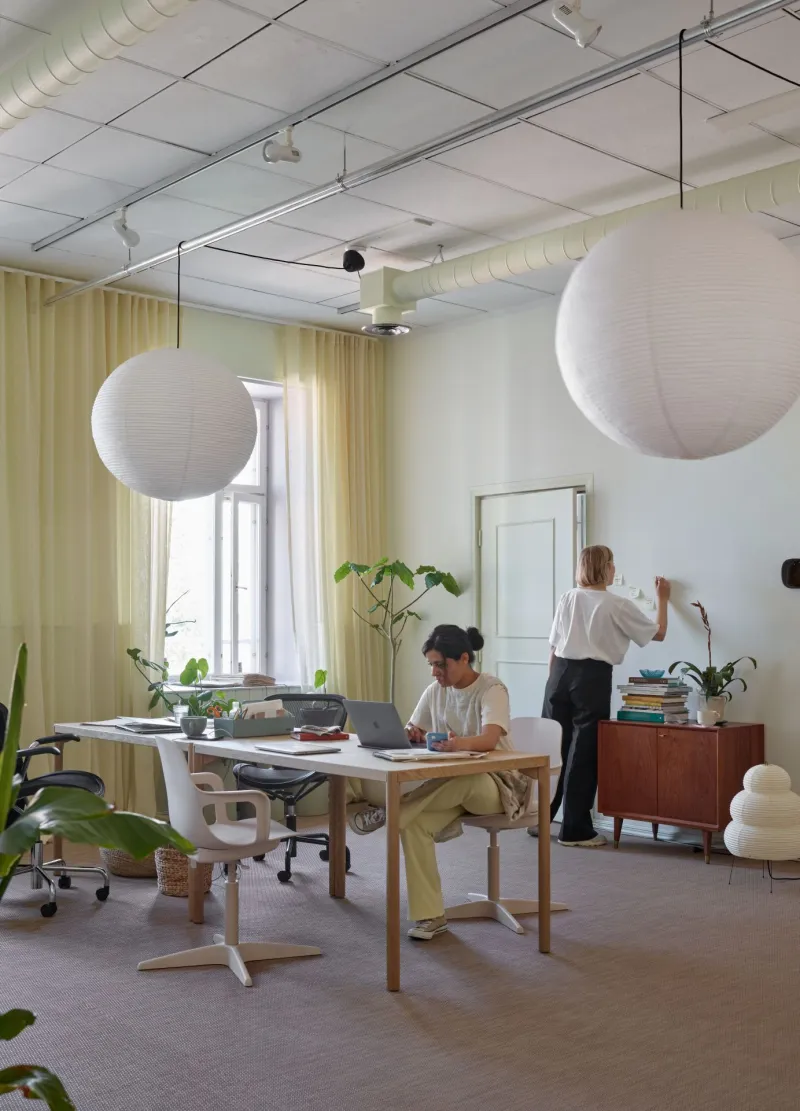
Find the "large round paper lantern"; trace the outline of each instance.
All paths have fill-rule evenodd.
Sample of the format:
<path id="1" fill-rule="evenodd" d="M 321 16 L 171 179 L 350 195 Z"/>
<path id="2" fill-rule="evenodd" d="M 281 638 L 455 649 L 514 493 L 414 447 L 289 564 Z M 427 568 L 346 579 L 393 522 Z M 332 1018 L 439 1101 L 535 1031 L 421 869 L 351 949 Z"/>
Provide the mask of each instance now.
<path id="1" fill-rule="evenodd" d="M 733 451 L 763 435 L 786 413 L 800 394 L 800 262 L 780 242 L 747 221 L 708 212 L 676 211 L 642 217 L 616 230 L 595 245 L 570 278 L 562 298 L 557 321 L 556 350 L 563 378 L 576 405 L 598 429 L 616 442 L 647 455 L 694 460 Z"/>
<path id="2" fill-rule="evenodd" d="M 243 469 L 252 452 L 258 431 L 253 401 L 242 383 L 232 372 L 203 353 L 184 349 L 160 349 L 135 356 L 115 369 L 98 392 L 92 411 L 92 432 L 99 455 L 110 472 L 127 487 L 151 497 L 174 501 L 200 497 L 222 490 Z"/>
<path id="3" fill-rule="evenodd" d="M 765 861 L 780 861 L 800 858 L 800 797 L 791 790 L 791 781 L 787 772 L 778 766 L 762 764 L 748 770 L 743 781 L 744 789 L 735 796 L 730 806 L 732 820 L 723 833 L 725 845 L 734 856 Z"/>

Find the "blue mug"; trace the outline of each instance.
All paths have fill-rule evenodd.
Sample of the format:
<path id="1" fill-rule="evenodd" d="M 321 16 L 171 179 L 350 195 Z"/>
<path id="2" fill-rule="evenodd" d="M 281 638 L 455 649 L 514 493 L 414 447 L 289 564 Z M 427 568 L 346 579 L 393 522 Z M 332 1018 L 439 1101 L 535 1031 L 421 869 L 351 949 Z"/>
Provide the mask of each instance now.
<path id="1" fill-rule="evenodd" d="M 434 745 L 447 741 L 448 737 L 448 733 L 442 732 L 428 732 L 426 735 L 427 750 L 434 750 Z"/>

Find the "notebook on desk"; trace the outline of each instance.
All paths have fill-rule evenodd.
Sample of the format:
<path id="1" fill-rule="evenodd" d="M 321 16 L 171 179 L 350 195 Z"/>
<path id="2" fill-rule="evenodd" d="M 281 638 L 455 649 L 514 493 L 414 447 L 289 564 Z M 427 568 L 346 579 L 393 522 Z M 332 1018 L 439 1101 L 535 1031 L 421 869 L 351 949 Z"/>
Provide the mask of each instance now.
<path id="1" fill-rule="evenodd" d="M 323 743 L 299 741 L 291 741 L 269 744 L 256 744 L 254 748 L 261 752 L 294 756 L 312 755 L 330 753 L 337 753 L 341 751 L 340 747 Z"/>
<path id="2" fill-rule="evenodd" d="M 444 752 L 425 750 L 418 751 L 410 750 L 382 750 L 374 749 L 372 754 L 377 757 L 394 762 L 421 762 L 433 760 L 438 761 L 458 759 L 469 759 L 473 760 L 483 758 L 486 754 L 482 752 L 464 751 Z"/>

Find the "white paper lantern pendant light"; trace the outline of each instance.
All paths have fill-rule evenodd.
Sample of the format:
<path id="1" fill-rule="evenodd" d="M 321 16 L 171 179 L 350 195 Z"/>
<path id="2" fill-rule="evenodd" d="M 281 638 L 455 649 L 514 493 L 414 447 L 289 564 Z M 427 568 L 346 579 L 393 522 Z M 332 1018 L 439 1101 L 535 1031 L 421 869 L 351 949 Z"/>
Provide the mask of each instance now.
<path id="1" fill-rule="evenodd" d="M 92 431 L 97 450 L 105 466 L 122 484 L 144 495 L 170 501 L 187 500 L 213 494 L 227 486 L 245 466 L 253 450 L 257 433 L 257 421 L 252 399 L 238 376 L 204 353 L 180 348 L 180 252 L 178 256 L 178 347 L 158 349 L 135 356 L 116 368 L 99 389 L 92 411 Z"/>
<path id="2" fill-rule="evenodd" d="M 682 113 L 680 125 L 680 210 L 642 217 L 618 229 L 594 246 L 570 278 L 560 304 L 556 333 L 556 351 L 563 379 L 576 405 L 597 428 L 614 441 L 646 455 L 696 460 L 733 451 L 760 437 L 778 422 L 800 395 L 800 263 L 784 245 L 753 224 L 714 212 L 684 211 Z M 679 93 L 682 102 L 682 41 L 681 37 Z"/>

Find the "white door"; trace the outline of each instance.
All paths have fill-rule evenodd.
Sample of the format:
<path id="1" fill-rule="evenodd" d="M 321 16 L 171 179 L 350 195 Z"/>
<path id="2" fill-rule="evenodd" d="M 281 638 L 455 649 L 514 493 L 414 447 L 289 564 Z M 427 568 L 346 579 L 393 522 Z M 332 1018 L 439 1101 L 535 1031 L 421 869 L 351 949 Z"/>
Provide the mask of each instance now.
<path id="1" fill-rule="evenodd" d="M 480 608 L 480 627 L 485 639 L 481 669 L 499 677 L 509 688 L 511 717 L 540 716 L 549 663 L 549 638 L 555 607 L 561 594 L 574 586 L 574 572 L 582 527 L 581 494 L 574 488 L 527 493 L 514 493 L 483 497 L 480 502 L 479 534 L 481 603 Z"/>

